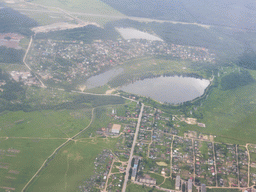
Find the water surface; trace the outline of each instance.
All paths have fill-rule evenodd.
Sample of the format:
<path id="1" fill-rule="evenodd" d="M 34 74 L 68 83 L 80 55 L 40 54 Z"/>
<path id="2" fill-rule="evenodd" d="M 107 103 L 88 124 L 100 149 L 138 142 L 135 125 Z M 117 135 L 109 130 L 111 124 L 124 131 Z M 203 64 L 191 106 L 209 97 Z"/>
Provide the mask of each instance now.
<path id="1" fill-rule="evenodd" d="M 192 100 L 204 94 L 204 90 L 210 85 L 210 81 L 205 79 L 198 79 L 190 77 L 181 77 L 177 76 L 171 77 L 166 77 L 160 76 L 162 77 L 143 79 L 145 80 L 140 80 L 130 84 L 121 87 L 120 90 L 131 93 L 143 96 L 149 97 L 156 100 L 164 103 L 165 102 L 173 104 L 176 104 Z"/>
<path id="2" fill-rule="evenodd" d="M 95 88 L 98 87 L 102 86 L 106 84 L 113 78 L 117 76 L 123 72 L 124 70 L 123 68 L 120 68 L 116 69 L 112 69 L 103 73 L 102 73 L 98 75 L 93 76 L 88 79 L 85 84 L 87 89 Z"/>

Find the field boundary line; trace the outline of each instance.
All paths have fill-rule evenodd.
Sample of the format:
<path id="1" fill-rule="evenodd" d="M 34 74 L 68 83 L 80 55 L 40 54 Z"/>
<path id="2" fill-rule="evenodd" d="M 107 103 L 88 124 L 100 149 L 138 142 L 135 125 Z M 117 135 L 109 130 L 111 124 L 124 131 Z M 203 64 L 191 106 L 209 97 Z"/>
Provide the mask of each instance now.
<path id="1" fill-rule="evenodd" d="M 32 177 L 24 187 L 21 191 L 22 192 L 24 192 L 29 185 L 38 174 L 43 168 L 50 158 L 56 154 L 56 152 L 66 145 L 68 143 L 73 140 L 73 139 L 79 135 L 84 131 L 92 124 L 94 117 L 94 109 L 96 108 L 93 108 L 92 111 L 92 115 L 91 120 L 87 127 L 86 127 L 81 131 L 75 135 L 71 138 L 70 138 L 59 146 L 60 147 L 57 147 L 51 155 L 44 161 L 42 165 L 38 170 Z"/>

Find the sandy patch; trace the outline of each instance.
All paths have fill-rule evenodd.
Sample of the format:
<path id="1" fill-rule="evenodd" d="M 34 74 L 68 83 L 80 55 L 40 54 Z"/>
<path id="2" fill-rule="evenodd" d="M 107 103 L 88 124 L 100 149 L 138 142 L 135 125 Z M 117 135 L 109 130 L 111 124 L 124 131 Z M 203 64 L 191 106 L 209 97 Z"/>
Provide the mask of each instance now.
<path id="1" fill-rule="evenodd" d="M 156 162 L 157 165 L 162 166 L 166 166 L 168 165 L 164 162 Z"/>
<path id="2" fill-rule="evenodd" d="M 110 89 L 112 90 L 107 90 L 106 93 L 108 95 L 112 94 L 115 90 L 116 92 L 116 89 Z"/>

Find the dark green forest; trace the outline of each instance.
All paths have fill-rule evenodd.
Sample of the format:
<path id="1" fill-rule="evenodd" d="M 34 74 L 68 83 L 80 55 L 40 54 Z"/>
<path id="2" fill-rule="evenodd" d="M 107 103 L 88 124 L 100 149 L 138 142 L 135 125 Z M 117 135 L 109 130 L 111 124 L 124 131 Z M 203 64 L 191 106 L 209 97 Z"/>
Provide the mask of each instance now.
<path id="1" fill-rule="evenodd" d="M 247 69 L 256 70 L 256 54 L 255 52 L 251 50 L 252 51 L 245 51 L 242 56 L 240 56 L 238 61 L 237 64 L 239 66 Z"/>
<path id="2" fill-rule="evenodd" d="M 54 32 L 44 33 L 40 33 L 36 35 L 36 38 L 39 39 L 56 39 L 75 40 L 83 41 L 86 43 L 90 43 L 94 40 L 100 40 L 98 39 L 105 40 L 116 39 L 118 35 L 118 34 L 114 29 L 114 28 L 109 26 L 105 26 L 104 29 L 91 25 L 89 25 L 82 28 L 79 28 L 66 30 Z"/>
<path id="3" fill-rule="evenodd" d="M 22 34 L 26 36 L 30 36 L 34 33 L 29 29 L 32 27 L 34 27 L 38 25 L 37 22 L 30 18 L 10 8 L 4 8 L 0 9 L 0 33 L 6 33 L 13 32 Z"/>
<path id="4" fill-rule="evenodd" d="M 19 50 L 11 48 L 3 47 L 5 46 L 0 46 L 0 63 L 22 63 L 24 54 L 24 51 L 23 50 Z"/>
<path id="5" fill-rule="evenodd" d="M 255 81 L 249 72 L 244 70 L 240 72 L 234 72 L 228 75 L 224 76 L 221 80 L 221 88 L 224 90 L 234 89 L 235 88 L 247 85 L 251 83 L 255 82 Z"/>

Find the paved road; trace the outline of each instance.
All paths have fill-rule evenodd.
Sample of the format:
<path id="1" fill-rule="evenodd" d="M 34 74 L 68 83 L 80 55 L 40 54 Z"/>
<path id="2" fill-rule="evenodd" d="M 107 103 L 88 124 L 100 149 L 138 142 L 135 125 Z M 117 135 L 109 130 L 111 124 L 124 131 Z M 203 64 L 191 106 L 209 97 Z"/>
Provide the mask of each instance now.
<path id="1" fill-rule="evenodd" d="M 32 70 L 26 62 L 26 58 L 31 46 L 33 39 L 32 35 L 27 49 L 25 54 L 23 58 L 23 62 L 28 69 L 32 72 L 34 72 Z M 36 73 L 34 73 L 34 74 L 41 84 L 42 89 L 43 88 L 46 88 L 45 84 L 43 83 Z"/>
<path id="2" fill-rule="evenodd" d="M 134 137 L 133 144 L 131 150 L 129 159 L 128 164 L 126 169 L 126 173 L 123 186 L 122 191 L 123 192 L 127 191 L 126 190 L 126 188 L 128 180 L 129 175 L 129 171 L 131 167 L 131 163 L 133 158 L 133 154 L 136 142 L 136 141 L 138 134 L 140 126 L 140 124 L 143 112 L 144 106 L 143 102 L 142 104 L 139 116 L 137 125 L 136 130 Z"/>

